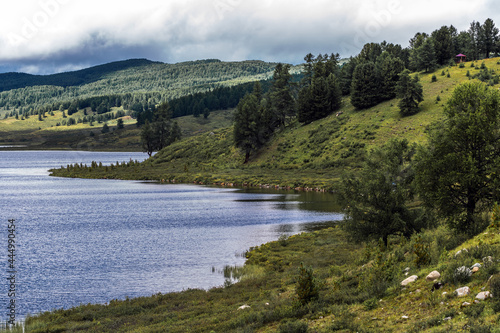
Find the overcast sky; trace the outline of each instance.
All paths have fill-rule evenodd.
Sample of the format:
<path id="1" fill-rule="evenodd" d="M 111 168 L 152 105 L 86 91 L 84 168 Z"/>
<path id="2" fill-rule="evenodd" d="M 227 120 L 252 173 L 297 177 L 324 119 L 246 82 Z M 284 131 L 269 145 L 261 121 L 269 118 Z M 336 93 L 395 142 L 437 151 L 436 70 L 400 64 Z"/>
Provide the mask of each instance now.
<path id="1" fill-rule="evenodd" d="M 410 38 L 417 32 L 430 32 L 444 25 L 454 25 L 459 31 L 467 30 L 473 19 L 482 23 L 489 17 L 500 27 L 500 6 L 498 0 L 372 0 L 368 1 L 354 0 L 147 0 L 133 1 L 93 0 L 3 0 L 0 9 L 0 72 L 15 71 L 44 74 L 77 69 L 118 60 L 141 58 L 171 63 L 198 59 L 217 58 L 225 61 L 260 60 L 274 62 L 301 63 L 306 53 L 339 53 L 344 57 L 357 54 L 366 42 L 379 42 L 386 40 L 406 47 Z"/>

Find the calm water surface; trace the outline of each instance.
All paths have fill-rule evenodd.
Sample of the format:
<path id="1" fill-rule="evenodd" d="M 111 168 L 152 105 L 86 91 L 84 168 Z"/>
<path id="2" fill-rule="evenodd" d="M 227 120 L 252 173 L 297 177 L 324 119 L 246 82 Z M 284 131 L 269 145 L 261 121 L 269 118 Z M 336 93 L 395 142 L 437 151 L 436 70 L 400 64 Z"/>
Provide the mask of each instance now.
<path id="1" fill-rule="evenodd" d="M 240 254 L 249 248 L 278 238 L 282 234 L 298 233 L 316 223 L 339 220 L 342 216 L 336 212 L 329 194 L 281 192 L 268 192 L 183 185 L 164 185 L 135 181 L 67 179 L 48 176 L 48 169 L 75 162 L 88 164 L 92 161 L 100 161 L 104 164 L 133 160 L 143 161 L 147 156 L 141 153 L 111 153 L 52 151 L 0 151 L 0 261 L 1 276 L 7 276 L 7 219 L 16 219 L 17 233 L 16 263 L 17 318 L 43 311 L 70 307 L 90 303 L 105 303 L 112 299 L 122 299 L 193 288 L 208 288 L 224 284 L 223 275 L 212 272 L 212 266 L 219 270 L 226 265 L 242 265 L 244 261 Z M 6 282 L 0 284 L 0 320 L 6 320 L 7 288 Z"/>

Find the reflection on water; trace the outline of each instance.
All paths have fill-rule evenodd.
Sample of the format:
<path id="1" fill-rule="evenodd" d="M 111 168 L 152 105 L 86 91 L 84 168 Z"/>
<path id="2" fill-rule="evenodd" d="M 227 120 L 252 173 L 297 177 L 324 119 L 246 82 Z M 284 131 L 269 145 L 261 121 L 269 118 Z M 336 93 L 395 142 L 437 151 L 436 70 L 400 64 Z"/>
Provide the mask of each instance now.
<path id="1" fill-rule="evenodd" d="M 91 303 L 105 303 L 112 299 L 122 299 L 193 288 L 208 288 L 224 284 L 223 276 L 212 273 L 212 268 L 221 269 L 227 265 L 242 265 L 245 259 L 236 255 L 254 246 L 277 239 L 282 234 L 294 234 L 343 218 L 336 211 L 332 196 L 324 193 L 306 193 L 219 188 L 190 185 L 161 185 L 138 181 L 92 180 L 48 177 L 47 169 L 76 162 L 89 164 L 93 161 L 101 161 L 105 164 L 145 158 L 145 154 L 133 153 L 48 152 L 16 152 L 0 151 L 0 204 L 1 220 L 16 218 L 19 245 L 18 258 L 19 315 Z M 6 284 L 0 284 L 0 307 L 7 302 Z M 7 251 L 0 251 L 0 270 L 6 271 Z M 0 229 L 0 246 L 7 236 L 7 230 Z"/>

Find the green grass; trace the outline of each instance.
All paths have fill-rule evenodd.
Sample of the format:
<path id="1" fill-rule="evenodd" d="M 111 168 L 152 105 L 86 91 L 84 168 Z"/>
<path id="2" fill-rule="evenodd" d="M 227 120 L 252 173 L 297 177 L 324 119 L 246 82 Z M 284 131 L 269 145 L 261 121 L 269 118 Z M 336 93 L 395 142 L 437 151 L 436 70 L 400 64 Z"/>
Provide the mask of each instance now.
<path id="1" fill-rule="evenodd" d="M 54 111 L 53 117 L 47 113 L 43 121 L 39 121 L 37 116 L 31 116 L 26 120 L 11 118 L 0 120 L 0 145 L 27 145 L 29 149 L 75 149 L 121 151 L 141 151 L 140 131 L 136 126 L 136 120 L 129 117 L 123 117 L 125 128 L 121 130 L 116 130 L 116 119 L 107 122 L 112 132 L 105 134 L 101 133 L 103 123 L 94 122 L 92 126 L 82 123 L 69 126 L 61 125 L 71 117 L 77 120 L 84 117 L 84 110 L 80 111 L 64 119 L 61 111 Z M 182 130 L 182 136 L 185 138 L 231 126 L 233 109 L 212 112 L 208 118 L 188 116 L 176 118 Z M 123 111 L 123 108 L 113 108 L 111 112 Z"/>

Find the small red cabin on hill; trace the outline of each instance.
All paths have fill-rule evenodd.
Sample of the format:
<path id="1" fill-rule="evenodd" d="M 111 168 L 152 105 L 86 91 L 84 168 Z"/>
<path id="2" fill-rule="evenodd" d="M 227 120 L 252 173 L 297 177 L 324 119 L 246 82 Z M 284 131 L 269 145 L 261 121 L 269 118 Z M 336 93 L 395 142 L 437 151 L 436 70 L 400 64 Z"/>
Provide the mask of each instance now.
<path id="1" fill-rule="evenodd" d="M 461 63 L 466 61 L 466 55 L 462 54 L 458 54 L 456 57 L 456 61 L 457 63 Z"/>

